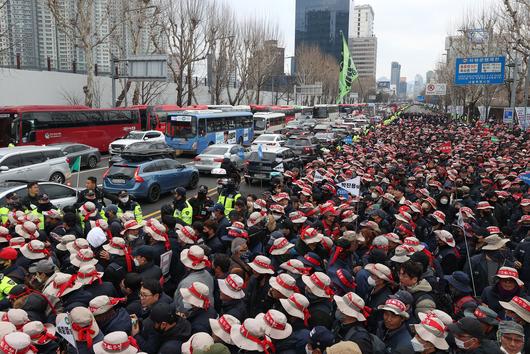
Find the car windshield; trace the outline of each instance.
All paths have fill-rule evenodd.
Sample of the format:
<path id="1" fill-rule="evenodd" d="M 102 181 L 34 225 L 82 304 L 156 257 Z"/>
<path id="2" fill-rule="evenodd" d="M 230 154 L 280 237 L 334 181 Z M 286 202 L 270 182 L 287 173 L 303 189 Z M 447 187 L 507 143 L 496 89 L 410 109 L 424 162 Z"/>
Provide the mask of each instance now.
<path id="1" fill-rule="evenodd" d="M 254 118 L 255 120 L 255 129 L 259 130 L 263 130 L 266 129 L 266 120 L 263 118 Z"/>
<path id="2" fill-rule="evenodd" d="M 125 137 L 125 139 L 138 140 L 144 139 L 143 138 L 145 133 L 143 132 L 130 131 Z"/>
<path id="3" fill-rule="evenodd" d="M 136 170 L 135 166 L 114 165 L 110 167 L 110 170 L 108 174 L 109 177 L 126 177 L 131 178 L 133 177 Z"/>
<path id="4" fill-rule="evenodd" d="M 202 154 L 217 155 L 224 155 L 228 150 L 228 148 L 226 147 L 220 147 L 210 146 L 203 151 Z"/>
<path id="5" fill-rule="evenodd" d="M 268 152 L 263 152 L 262 156 L 263 156 L 261 160 L 259 157 L 259 156 L 258 152 L 252 152 L 249 157 L 249 160 L 254 161 L 264 160 L 268 161 L 272 161 L 276 159 L 276 154 Z"/>
<path id="6" fill-rule="evenodd" d="M 277 136 L 271 135 L 263 135 L 259 137 L 253 142 L 271 142 L 275 141 L 276 137 Z"/>
<path id="7" fill-rule="evenodd" d="M 307 139 L 300 139 L 296 138 L 294 139 L 288 139 L 286 143 L 287 146 L 307 146 L 311 145 L 310 141 Z"/>

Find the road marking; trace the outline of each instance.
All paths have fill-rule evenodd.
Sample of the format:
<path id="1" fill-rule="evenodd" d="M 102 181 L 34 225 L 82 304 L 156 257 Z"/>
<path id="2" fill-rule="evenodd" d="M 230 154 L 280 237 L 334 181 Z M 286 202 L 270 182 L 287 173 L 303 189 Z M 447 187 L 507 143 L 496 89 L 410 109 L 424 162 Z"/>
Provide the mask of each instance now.
<path id="1" fill-rule="evenodd" d="M 160 210 L 156 211 L 152 213 L 145 215 L 142 217 L 147 218 L 152 217 L 157 214 L 160 214 Z"/>

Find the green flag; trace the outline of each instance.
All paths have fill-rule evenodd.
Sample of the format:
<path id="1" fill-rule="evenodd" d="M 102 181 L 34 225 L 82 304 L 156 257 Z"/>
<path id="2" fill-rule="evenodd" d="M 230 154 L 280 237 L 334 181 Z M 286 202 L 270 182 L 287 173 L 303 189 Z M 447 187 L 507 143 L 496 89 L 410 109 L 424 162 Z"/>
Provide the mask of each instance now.
<path id="1" fill-rule="evenodd" d="M 340 69 L 339 80 L 339 95 L 337 99 L 337 104 L 341 103 L 343 98 L 350 92 L 352 83 L 354 81 L 358 78 L 358 73 L 356 69 L 355 65 L 351 57 L 346 39 L 345 39 L 341 30 L 341 35 L 343 44 L 342 49 L 342 60 Z"/>
<path id="2" fill-rule="evenodd" d="M 81 163 L 81 158 L 80 156 L 76 158 L 72 166 L 70 167 L 71 171 L 71 172 L 75 172 L 75 171 L 79 172 L 80 171 Z"/>

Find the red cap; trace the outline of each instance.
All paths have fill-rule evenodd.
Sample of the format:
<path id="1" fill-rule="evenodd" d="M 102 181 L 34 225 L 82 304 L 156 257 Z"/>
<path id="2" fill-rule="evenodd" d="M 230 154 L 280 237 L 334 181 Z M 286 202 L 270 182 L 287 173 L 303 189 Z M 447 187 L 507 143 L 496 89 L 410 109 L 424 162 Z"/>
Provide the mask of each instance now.
<path id="1" fill-rule="evenodd" d="M 0 259 L 7 260 L 16 260 L 18 256 L 18 255 L 17 251 L 13 248 L 7 247 L 8 248 L 3 248 L 0 252 Z"/>

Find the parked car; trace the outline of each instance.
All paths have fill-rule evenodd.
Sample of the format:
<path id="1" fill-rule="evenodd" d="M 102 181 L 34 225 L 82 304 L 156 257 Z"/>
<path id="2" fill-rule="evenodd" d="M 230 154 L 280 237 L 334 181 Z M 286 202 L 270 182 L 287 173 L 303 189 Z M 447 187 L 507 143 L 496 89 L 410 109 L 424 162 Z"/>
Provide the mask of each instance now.
<path id="1" fill-rule="evenodd" d="M 78 191 L 71 187 L 61 184 L 53 182 L 38 182 L 40 193 L 44 193 L 48 195 L 51 203 L 61 209 L 68 206 L 73 206 L 77 201 L 78 195 Z M 21 200 L 27 196 L 27 190 L 26 183 L 16 182 L 4 182 L 0 184 L 0 205 L 5 205 L 5 199 L 6 195 L 15 191 Z"/>
<path id="2" fill-rule="evenodd" d="M 314 136 L 318 144 L 325 146 L 332 145 L 338 140 L 338 137 L 336 133 L 332 132 L 319 132 L 314 135 Z"/>
<path id="3" fill-rule="evenodd" d="M 97 148 L 89 146 L 84 144 L 72 143 L 60 143 L 48 145 L 51 146 L 60 148 L 63 152 L 68 158 L 70 167 L 73 165 L 78 157 L 81 157 L 81 167 L 87 167 L 91 169 L 95 168 L 101 159 L 101 154 Z"/>
<path id="4" fill-rule="evenodd" d="M 275 146 L 279 147 L 282 146 L 286 139 L 282 134 L 262 134 L 253 141 L 251 145 L 251 150 L 257 150 L 259 145 L 266 146 Z"/>
<path id="5" fill-rule="evenodd" d="M 266 147 L 261 155 L 256 151 L 251 152 L 247 161 L 246 162 L 247 168 L 246 166 L 245 180 L 247 184 L 251 184 L 255 180 L 270 181 L 275 175 L 281 175 L 281 168 L 278 166 L 282 165 L 284 171 L 296 167 L 301 169 L 303 165 L 301 160 L 291 149 L 284 147 Z"/>
<path id="6" fill-rule="evenodd" d="M 143 141 L 139 142 L 136 142 L 129 145 L 118 155 L 113 155 L 109 160 L 109 167 L 116 163 L 127 161 L 143 161 L 164 158 L 175 158 L 175 150 L 168 146 L 165 142 L 155 141 Z"/>
<path id="7" fill-rule="evenodd" d="M 138 162 L 125 161 L 113 165 L 105 172 L 103 180 L 103 191 L 113 194 L 117 194 L 122 190 L 126 190 L 131 195 L 136 198 L 146 199 L 150 202 L 157 202 L 162 194 L 169 192 L 178 187 L 185 187 L 191 189 L 195 188 L 199 181 L 199 171 L 194 167 L 186 166 L 172 159 L 163 158 L 150 161 Z"/>
<path id="8" fill-rule="evenodd" d="M 314 136 L 291 136 L 285 143 L 284 147 L 288 147 L 298 156 L 305 162 L 313 160 L 316 158 L 319 152 L 320 146 L 317 140 Z"/>
<path id="9" fill-rule="evenodd" d="M 122 138 L 114 141 L 109 145 L 109 153 L 113 155 L 121 153 L 127 146 L 136 142 L 143 141 L 152 141 L 165 142 L 165 135 L 161 132 L 152 130 L 150 131 L 132 131 Z"/>
<path id="10" fill-rule="evenodd" d="M 0 182 L 21 180 L 26 181 L 30 180 L 41 181 L 51 181 L 59 183 L 63 183 L 72 176 L 71 175 L 68 159 L 60 149 L 56 147 L 36 146 L 20 146 L 22 147 L 0 148 Z"/>
<path id="11" fill-rule="evenodd" d="M 242 167 L 246 158 L 249 154 L 249 151 L 240 145 L 236 144 L 215 144 L 209 146 L 200 154 L 194 158 L 193 164 L 201 173 L 211 173 L 212 170 L 220 167 L 226 153 L 230 153 L 230 159 L 237 167 Z"/>

